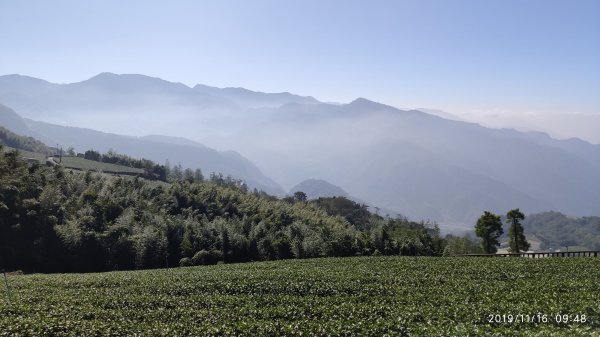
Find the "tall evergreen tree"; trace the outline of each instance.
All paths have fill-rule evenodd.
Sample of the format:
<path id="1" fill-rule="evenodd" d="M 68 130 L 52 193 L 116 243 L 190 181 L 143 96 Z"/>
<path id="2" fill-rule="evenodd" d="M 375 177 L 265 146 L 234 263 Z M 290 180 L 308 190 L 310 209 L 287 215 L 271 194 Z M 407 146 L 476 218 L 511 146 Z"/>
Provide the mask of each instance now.
<path id="1" fill-rule="evenodd" d="M 511 210 L 507 213 L 507 221 L 510 226 L 508 235 L 509 237 L 509 251 L 512 253 L 519 253 L 522 251 L 526 251 L 530 248 L 530 244 L 528 243 L 524 234 L 524 230 L 522 225 L 520 221 L 525 219 L 524 215 L 518 208 Z"/>
<path id="2" fill-rule="evenodd" d="M 482 239 L 481 246 L 484 252 L 488 254 L 492 254 L 497 252 L 497 247 L 499 244 L 498 238 L 503 234 L 502 224 L 500 216 L 487 211 L 485 211 L 483 215 L 479 218 L 476 224 L 475 229 L 476 235 Z"/>

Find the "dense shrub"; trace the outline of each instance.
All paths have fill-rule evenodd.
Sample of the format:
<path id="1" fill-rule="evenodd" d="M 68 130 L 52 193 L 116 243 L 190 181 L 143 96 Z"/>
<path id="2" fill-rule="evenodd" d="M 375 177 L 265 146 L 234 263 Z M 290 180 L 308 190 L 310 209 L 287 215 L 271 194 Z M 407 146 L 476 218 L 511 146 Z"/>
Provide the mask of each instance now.
<path id="1" fill-rule="evenodd" d="M 180 267 L 184 267 L 193 266 L 191 258 L 185 257 L 181 259 L 180 260 L 179 265 Z"/>
<path id="2" fill-rule="evenodd" d="M 218 263 L 218 262 L 223 260 L 223 255 L 221 251 L 215 250 L 201 250 L 195 254 L 191 260 L 193 265 L 213 265 Z"/>

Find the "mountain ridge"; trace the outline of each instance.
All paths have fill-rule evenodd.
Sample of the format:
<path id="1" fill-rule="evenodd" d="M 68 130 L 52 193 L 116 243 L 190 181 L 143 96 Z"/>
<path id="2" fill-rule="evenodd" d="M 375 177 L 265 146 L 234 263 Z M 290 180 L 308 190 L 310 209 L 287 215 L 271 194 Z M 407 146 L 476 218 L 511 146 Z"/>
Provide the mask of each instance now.
<path id="1" fill-rule="evenodd" d="M 185 168 L 199 168 L 206 174 L 213 172 L 231 176 L 235 178 L 244 180 L 250 188 L 256 188 L 275 195 L 283 195 L 284 193 L 280 186 L 266 176 L 250 161 L 234 151 L 218 151 L 195 142 L 189 141 L 187 145 L 180 139 L 169 137 L 150 138 L 126 136 L 108 133 L 90 129 L 57 125 L 28 119 L 21 119 L 15 111 L 5 106 L 0 104 L 0 125 L 5 125 L 9 130 L 16 125 L 23 125 L 20 131 L 16 133 L 37 138 L 46 144 L 58 144 L 64 148 L 73 147 L 78 151 L 94 150 L 104 152 L 111 150 L 138 158 L 146 158 L 161 163 L 168 160 L 173 164 L 180 164 Z M 172 141 L 164 142 L 166 138 Z M 171 140 L 176 139 L 179 143 Z"/>
<path id="2" fill-rule="evenodd" d="M 460 224 L 470 228 L 483 209 L 502 213 L 507 208 L 520 207 L 528 213 L 556 209 L 579 216 L 600 214 L 600 207 L 592 202 L 600 199 L 600 146 L 577 140 L 557 140 L 541 133 L 526 133 L 511 129 L 490 129 L 475 123 L 447 119 L 418 110 L 402 110 L 360 97 L 347 104 L 333 104 L 311 101 L 303 104 L 303 96 L 279 96 L 259 95 L 248 101 L 244 95 L 257 93 L 246 89 L 222 89 L 198 85 L 193 88 L 154 78 L 134 77 L 147 83 L 129 89 L 126 78 L 106 74 L 102 76 L 123 82 L 121 92 L 110 94 L 97 90 L 84 95 L 61 95 L 61 90 L 45 92 L 20 91 L 6 85 L 12 78 L 0 77 L 0 101 L 7 98 L 34 110 L 47 122 L 80 126 L 86 122 L 103 131 L 140 137 L 154 133 L 188 138 L 219 150 L 233 149 L 255 164 L 259 170 L 286 189 L 307 178 L 318 177 L 342 188 L 350 194 L 368 203 L 392 209 L 413 218 Z M 168 89 L 159 89 L 163 83 Z"/>

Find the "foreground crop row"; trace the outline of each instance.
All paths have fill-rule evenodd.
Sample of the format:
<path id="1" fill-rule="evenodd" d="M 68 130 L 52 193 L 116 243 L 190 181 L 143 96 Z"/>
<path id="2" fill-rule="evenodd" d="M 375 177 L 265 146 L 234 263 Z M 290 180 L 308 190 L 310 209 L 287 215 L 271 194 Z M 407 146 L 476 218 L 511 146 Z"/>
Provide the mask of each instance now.
<path id="1" fill-rule="evenodd" d="M 555 259 L 496 258 L 432 258 L 368 257 L 364 258 L 338 258 L 284 261 L 128 272 L 57 275 L 20 275 L 7 277 L 12 288 L 12 297 L 3 296 L 0 300 L 0 336 L 22 335 L 115 336 L 126 335 L 161 336 L 186 335 L 195 336 L 226 335 L 230 336 L 289 335 L 413 335 L 476 336 L 480 335 L 587 336 L 600 328 L 600 259 L 588 258 Z M 527 321 L 514 319 L 520 315 L 531 318 Z M 535 319 L 546 314 L 546 322 Z M 507 314 L 513 318 L 509 323 Z"/>

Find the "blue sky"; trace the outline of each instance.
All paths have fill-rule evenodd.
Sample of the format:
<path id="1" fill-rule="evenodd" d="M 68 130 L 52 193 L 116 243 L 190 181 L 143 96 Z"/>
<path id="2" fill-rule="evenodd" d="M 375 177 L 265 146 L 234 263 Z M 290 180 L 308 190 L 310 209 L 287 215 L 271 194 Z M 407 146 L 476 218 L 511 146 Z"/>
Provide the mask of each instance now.
<path id="1" fill-rule="evenodd" d="M 360 96 L 400 107 L 425 107 L 457 112 L 563 113 L 600 114 L 600 0 L 497 0 L 333 1 L 16 1 L 0 0 L 0 74 L 20 73 L 61 83 L 80 81 L 104 71 L 119 73 L 141 73 L 193 85 L 197 83 L 219 86 L 238 86 L 269 92 L 290 91 L 328 101 L 346 102 Z"/>

